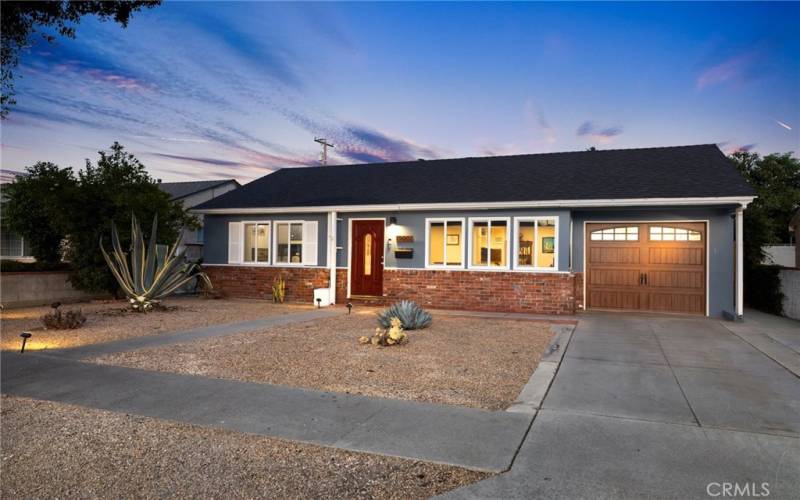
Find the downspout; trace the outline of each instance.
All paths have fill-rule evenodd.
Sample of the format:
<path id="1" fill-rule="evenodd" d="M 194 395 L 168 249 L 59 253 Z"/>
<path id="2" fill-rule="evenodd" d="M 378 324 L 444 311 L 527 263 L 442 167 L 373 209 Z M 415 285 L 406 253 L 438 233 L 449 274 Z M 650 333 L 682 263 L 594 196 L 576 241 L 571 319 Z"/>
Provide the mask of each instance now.
<path id="1" fill-rule="evenodd" d="M 328 213 L 328 245 L 327 260 L 330 273 L 329 284 L 329 297 L 331 305 L 336 303 L 336 290 L 337 250 L 337 212 L 333 211 Z"/>

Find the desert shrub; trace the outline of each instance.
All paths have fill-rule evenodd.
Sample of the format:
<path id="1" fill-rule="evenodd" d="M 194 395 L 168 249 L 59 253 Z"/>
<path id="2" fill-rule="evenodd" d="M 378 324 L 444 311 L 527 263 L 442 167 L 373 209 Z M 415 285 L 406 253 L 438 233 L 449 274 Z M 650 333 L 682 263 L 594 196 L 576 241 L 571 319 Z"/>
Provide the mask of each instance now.
<path id="1" fill-rule="evenodd" d="M 69 310 L 62 314 L 60 306 L 56 306 L 51 313 L 46 314 L 40 318 L 42 323 L 47 329 L 77 329 L 84 325 L 87 318 L 83 315 L 81 310 Z"/>
<path id="2" fill-rule="evenodd" d="M 432 321 L 432 316 L 413 301 L 403 300 L 392 305 L 385 310 L 378 313 L 378 322 L 380 326 L 386 329 L 391 327 L 392 318 L 398 318 L 402 325 L 403 329 L 410 330 L 422 329 L 428 327 Z"/>
<path id="3" fill-rule="evenodd" d="M 275 282 L 272 287 L 272 294 L 274 303 L 284 303 L 285 297 L 285 291 L 286 283 L 281 274 Z"/>
<path id="4" fill-rule="evenodd" d="M 376 328 L 375 334 L 371 337 L 363 336 L 359 338 L 359 343 L 364 344 L 370 344 L 376 346 L 389 346 L 402 344 L 407 342 L 408 338 L 403 329 L 400 319 L 395 317 L 390 319 L 390 325 L 388 329 Z"/>

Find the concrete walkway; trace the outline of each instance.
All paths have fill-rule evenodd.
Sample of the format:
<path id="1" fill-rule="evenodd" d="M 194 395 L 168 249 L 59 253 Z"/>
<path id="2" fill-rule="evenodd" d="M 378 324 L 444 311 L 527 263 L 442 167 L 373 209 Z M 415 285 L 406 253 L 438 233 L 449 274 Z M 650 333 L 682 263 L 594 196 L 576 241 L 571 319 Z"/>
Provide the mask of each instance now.
<path id="1" fill-rule="evenodd" d="M 446 495 L 453 498 L 707 498 L 721 487 L 712 483 L 769 484 L 769 498 L 796 498 L 800 489 L 800 379 L 778 360 L 791 357 L 800 335 L 796 322 L 755 314 L 741 325 L 700 318 L 607 314 L 582 314 L 552 385 L 510 471 Z M 732 331 L 762 334 L 775 340 L 781 355 L 769 356 Z"/>
<path id="2" fill-rule="evenodd" d="M 151 347 L 155 347 L 214 337 L 231 335 L 261 329 L 319 319 L 343 314 L 341 310 L 331 309 L 319 309 L 306 312 L 287 314 L 240 322 L 214 325 L 169 333 L 142 336 L 103 343 L 86 345 L 69 348 L 47 350 L 46 355 L 75 359 L 86 359 L 113 353 L 131 351 Z"/>
<path id="3" fill-rule="evenodd" d="M 529 415 L 339 394 L 279 386 L 156 372 L 88 363 L 37 354 L 2 352 L 2 393 L 190 423 L 347 449 L 455 465 L 497 473 L 509 468 L 533 417 Z"/>

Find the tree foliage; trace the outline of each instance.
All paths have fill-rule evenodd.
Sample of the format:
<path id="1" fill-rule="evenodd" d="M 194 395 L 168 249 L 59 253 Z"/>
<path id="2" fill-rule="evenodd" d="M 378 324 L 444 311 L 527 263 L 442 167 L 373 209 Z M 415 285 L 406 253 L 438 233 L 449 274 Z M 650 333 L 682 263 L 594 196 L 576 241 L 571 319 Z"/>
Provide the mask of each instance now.
<path id="1" fill-rule="evenodd" d="M 70 280 L 76 288 L 94 292 L 105 291 L 115 293 L 119 287 L 110 272 L 99 247 L 101 237 L 107 235 L 113 222 L 120 228 L 119 235 L 123 248 L 129 248 L 131 243 L 130 220 L 132 214 L 148 222 L 157 215 L 160 222 L 159 243 L 172 243 L 179 235 L 182 227 L 197 227 L 197 218 L 186 213 L 181 203 L 170 201 L 170 196 L 162 191 L 141 162 L 116 142 L 109 151 L 100 151 L 98 161 L 94 164 L 87 160 L 85 169 L 76 174 L 69 168 L 60 169 L 51 163 L 43 170 L 38 164 L 27 169 L 27 175 L 18 177 L 9 187 L 8 208 L 15 213 L 11 228 L 27 238 L 35 237 L 36 231 L 45 231 L 66 239 L 65 258 L 72 263 L 73 271 Z M 45 213 L 24 209 L 27 200 L 35 198 L 41 189 L 34 190 L 29 186 L 52 185 L 52 177 L 63 178 L 72 188 L 50 191 Z M 150 232 L 148 223 L 143 229 Z"/>
<path id="2" fill-rule="evenodd" d="M 2 29 L 0 33 L 0 61 L 2 68 L 0 72 L 0 116 L 6 117 L 11 105 L 15 104 L 13 79 L 15 70 L 20 61 L 20 52 L 34 44 L 34 35 L 39 31 L 43 40 L 51 44 L 58 35 L 69 38 L 75 38 L 76 26 L 84 15 L 94 14 L 103 21 L 111 19 L 126 28 L 131 14 L 143 8 L 151 8 L 160 4 L 160 0 L 133 1 L 117 0 L 85 0 L 77 1 L 53 0 L 51 1 L 4 1 L 0 10 Z"/>
<path id="3" fill-rule="evenodd" d="M 731 159 L 750 185 L 756 190 L 757 197 L 744 211 L 744 258 L 745 300 L 748 305 L 779 315 L 782 307 L 782 295 L 777 270 L 763 265 L 765 255 L 763 249 L 765 245 L 789 242 L 790 234 L 788 227 L 790 220 L 800 205 L 800 160 L 792 157 L 790 153 L 769 155 L 762 157 L 755 153 L 738 152 L 731 155 Z"/>
<path id="4" fill-rule="evenodd" d="M 15 182 L 3 187 L 3 195 L 9 201 L 3 205 L 3 223 L 16 232 L 24 236 L 33 256 L 40 262 L 51 264 L 61 262 L 61 244 L 66 235 L 63 207 L 63 201 L 75 197 L 76 179 L 71 168 L 60 169 L 57 165 L 47 162 L 39 162 L 26 169 L 27 174 L 16 178 Z"/>

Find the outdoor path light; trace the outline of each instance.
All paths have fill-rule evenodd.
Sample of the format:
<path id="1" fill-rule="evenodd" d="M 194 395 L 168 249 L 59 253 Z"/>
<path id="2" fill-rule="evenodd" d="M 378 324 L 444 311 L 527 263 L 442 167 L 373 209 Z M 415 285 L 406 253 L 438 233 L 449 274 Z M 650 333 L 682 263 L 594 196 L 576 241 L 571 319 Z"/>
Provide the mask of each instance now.
<path id="1" fill-rule="evenodd" d="M 346 306 L 348 309 L 348 314 L 352 313 L 351 312 L 352 307 L 353 307 L 352 303 L 347 302 Z"/>
<path id="2" fill-rule="evenodd" d="M 323 299 L 319 298 L 316 298 L 317 306 L 318 309 L 321 308 L 321 300 Z"/>
<path id="3" fill-rule="evenodd" d="M 23 339 L 21 348 L 20 353 L 24 353 L 25 347 L 27 340 L 33 335 L 29 332 L 22 332 L 20 336 Z"/>

